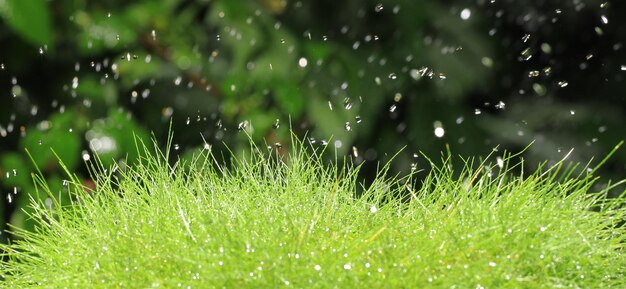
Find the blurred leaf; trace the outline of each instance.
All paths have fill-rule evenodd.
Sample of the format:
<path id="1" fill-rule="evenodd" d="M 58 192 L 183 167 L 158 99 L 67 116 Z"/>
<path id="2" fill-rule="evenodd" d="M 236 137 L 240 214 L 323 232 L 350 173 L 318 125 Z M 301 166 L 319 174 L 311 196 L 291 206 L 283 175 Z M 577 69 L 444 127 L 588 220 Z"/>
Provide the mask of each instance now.
<path id="1" fill-rule="evenodd" d="M 297 83 L 288 82 L 284 82 L 276 85 L 275 84 L 274 97 L 277 102 L 279 107 L 283 110 L 284 113 L 290 116 L 295 119 L 299 117 L 304 109 L 305 103 L 305 99 L 300 87 L 299 87 Z"/>
<path id="2" fill-rule="evenodd" d="M 53 152 L 54 151 L 70 170 L 74 170 L 77 166 L 79 162 L 79 154 L 81 146 L 80 136 L 81 132 L 76 130 L 73 124 L 77 117 L 75 113 L 71 110 L 64 113 L 56 113 L 50 118 L 51 128 L 46 131 L 42 131 L 34 129 L 29 131 L 26 135 L 20 142 L 21 147 L 28 150 L 32 157 L 36 166 L 43 170 L 47 170 L 56 166 L 58 161 Z"/>
<path id="3" fill-rule="evenodd" d="M 51 26 L 51 22 L 47 2 L 43 0 L 0 0 L 0 15 L 16 32 L 34 45 L 41 46 L 49 44 L 51 49 L 54 34 Z"/>

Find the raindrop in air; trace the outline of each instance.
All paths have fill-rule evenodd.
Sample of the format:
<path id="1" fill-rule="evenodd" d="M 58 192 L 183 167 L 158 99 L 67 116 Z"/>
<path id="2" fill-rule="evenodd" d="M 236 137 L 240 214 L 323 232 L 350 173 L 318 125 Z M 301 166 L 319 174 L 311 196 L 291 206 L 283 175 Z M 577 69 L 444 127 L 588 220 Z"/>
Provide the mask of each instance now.
<path id="1" fill-rule="evenodd" d="M 470 18 L 471 16 L 471 10 L 467 8 L 466 8 L 462 10 L 460 14 L 461 19 L 466 20 Z"/>
<path id="2" fill-rule="evenodd" d="M 444 136 L 445 132 L 445 131 L 442 126 L 442 123 L 439 121 L 435 121 L 434 126 L 434 133 L 437 138 L 440 138 Z"/>
<path id="3" fill-rule="evenodd" d="M 384 9 L 383 5 L 379 3 L 379 4 L 376 5 L 374 9 L 377 13 L 382 11 Z"/>
<path id="4" fill-rule="evenodd" d="M 301 68 L 303 68 L 307 66 L 308 62 L 309 61 L 305 58 L 303 57 L 299 59 L 298 64 Z"/>

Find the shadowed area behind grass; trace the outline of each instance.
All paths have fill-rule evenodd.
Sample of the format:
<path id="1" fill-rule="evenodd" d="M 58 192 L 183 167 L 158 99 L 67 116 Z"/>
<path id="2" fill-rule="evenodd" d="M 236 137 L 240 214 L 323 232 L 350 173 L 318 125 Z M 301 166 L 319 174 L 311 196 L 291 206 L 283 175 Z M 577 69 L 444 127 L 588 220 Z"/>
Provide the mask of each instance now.
<path id="1" fill-rule="evenodd" d="M 39 227 L 35 232 L 13 229 L 22 240 L 1 247 L 6 258 L 0 268 L 2 288 L 377 288 L 624 288 L 626 276 L 625 238 L 623 223 L 626 212 L 621 206 L 623 199 L 605 199 L 606 191 L 589 193 L 596 178 L 587 170 L 576 176 L 561 163 L 524 177 L 512 173 L 511 155 L 505 155 L 492 164 L 470 162 L 455 172 L 448 162 L 434 168 L 418 188 L 412 187 L 413 177 L 395 178 L 386 177 L 384 167 L 377 179 L 357 197 L 357 167 L 322 164 L 323 149 L 307 149 L 295 139 L 287 156 L 259 152 L 258 147 L 242 157 L 233 158 L 233 166 L 227 170 L 207 149 L 189 161 L 168 165 L 168 155 L 142 145 L 140 164 L 131 167 L 106 169 L 94 161 L 95 190 L 87 189 L 74 179 L 68 185 L 73 197 L 71 205 L 58 203 L 41 178 L 36 178 L 39 188 L 50 195 L 53 205 L 33 202 Z"/>

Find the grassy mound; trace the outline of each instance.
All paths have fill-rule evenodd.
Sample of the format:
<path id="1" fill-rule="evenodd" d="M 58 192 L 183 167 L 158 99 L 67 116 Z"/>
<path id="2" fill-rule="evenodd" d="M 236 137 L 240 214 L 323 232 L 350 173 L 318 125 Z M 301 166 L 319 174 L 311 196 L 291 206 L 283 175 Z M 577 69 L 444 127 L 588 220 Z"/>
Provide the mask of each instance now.
<path id="1" fill-rule="evenodd" d="M 357 168 L 339 169 L 337 165 L 323 165 L 318 152 L 308 152 L 297 142 L 287 158 L 258 153 L 234 160 L 231 169 L 225 169 L 208 149 L 189 162 L 168 166 L 167 156 L 144 149 L 140 165 L 106 170 L 96 165 L 96 190 L 89 190 L 76 181 L 69 181 L 74 203 L 62 205 L 53 199 L 52 205 L 34 201 L 39 226 L 37 232 L 15 231 L 23 239 L 2 247 L 6 260 L 0 264 L 1 288 L 391 288 L 624 288 L 626 284 L 625 230 L 621 224 L 626 216 L 622 199 L 606 200 L 604 192 L 588 193 L 595 179 L 587 170 L 575 176 L 560 163 L 527 176 L 514 175 L 507 155 L 493 164 L 483 163 L 473 169 L 470 163 L 456 173 L 447 163 L 432 170 L 418 188 L 410 186 L 413 177 L 389 178 L 382 173 L 373 184 L 358 194 Z M 45 190 L 45 182 L 39 179 L 40 187 Z"/>

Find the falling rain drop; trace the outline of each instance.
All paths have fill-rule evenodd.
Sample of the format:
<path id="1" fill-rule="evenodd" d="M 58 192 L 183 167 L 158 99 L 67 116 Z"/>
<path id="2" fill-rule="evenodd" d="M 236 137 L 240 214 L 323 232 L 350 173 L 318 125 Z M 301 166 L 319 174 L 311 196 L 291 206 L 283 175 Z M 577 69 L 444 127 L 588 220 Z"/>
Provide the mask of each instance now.
<path id="1" fill-rule="evenodd" d="M 604 24 L 608 24 L 608 18 L 604 15 L 602 15 L 601 18 L 602 23 Z"/>
<path id="2" fill-rule="evenodd" d="M 384 8 L 382 4 L 380 3 L 376 5 L 374 9 L 374 11 L 378 13 L 382 11 Z"/>
<path id="3" fill-rule="evenodd" d="M 344 126 L 346 131 L 350 131 L 352 130 L 350 122 L 346 122 Z"/>
<path id="4" fill-rule="evenodd" d="M 443 127 L 441 122 L 439 121 L 435 121 L 434 124 L 434 133 L 437 138 L 441 138 L 444 136 L 445 132 L 444 128 Z"/>
<path id="5" fill-rule="evenodd" d="M 356 158 L 359 156 L 358 149 L 354 146 L 353 145 L 352 150 L 353 156 Z"/>
<path id="6" fill-rule="evenodd" d="M 466 8 L 462 10 L 460 14 L 461 19 L 466 20 L 468 20 L 471 16 L 471 10 L 467 8 Z"/>
<path id="7" fill-rule="evenodd" d="M 558 81 L 558 85 L 563 88 L 564 87 L 568 86 L 568 82 L 564 81 L 560 81 L 559 83 Z"/>
<path id="8" fill-rule="evenodd" d="M 390 106 L 389 110 L 390 112 L 394 112 L 396 109 L 398 107 L 394 104 Z"/>
<path id="9" fill-rule="evenodd" d="M 305 68 L 307 66 L 308 62 L 309 61 L 305 58 L 303 57 L 299 59 L 298 64 L 301 68 Z"/>

